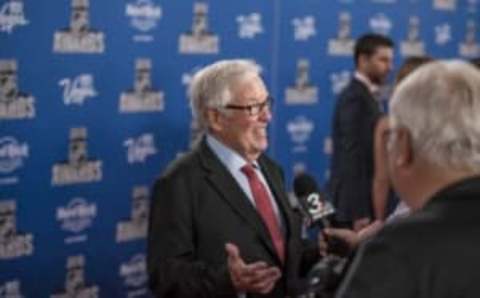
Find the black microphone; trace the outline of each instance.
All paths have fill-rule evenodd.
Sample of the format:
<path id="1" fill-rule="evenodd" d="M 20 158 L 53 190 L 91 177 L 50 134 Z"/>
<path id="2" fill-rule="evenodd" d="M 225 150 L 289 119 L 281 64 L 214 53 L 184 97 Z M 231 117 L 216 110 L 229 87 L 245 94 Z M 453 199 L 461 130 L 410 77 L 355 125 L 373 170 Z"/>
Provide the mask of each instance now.
<path id="1" fill-rule="evenodd" d="M 335 210 L 333 206 L 326 198 L 325 194 L 321 192 L 314 178 L 306 173 L 301 173 L 294 178 L 293 185 L 294 193 L 302 210 L 304 215 L 310 220 L 312 224 L 317 224 L 321 223 L 324 227 L 330 227 L 331 225 L 329 217 L 335 213 Z"/>
<path id="2" fill-rule="evenodd" d="M 338 285 L 340 277 L 347 260 L 333 253 L 337 251 L 337 247 L 342 247 L 343 243 L 334 239 L 330 239 L 324 235 L 325 239 L 328 244 L 328 248 L 327 255 L 320 259 L 317 263 L 313 265 L 306 277 L 306 285 L 303 286 L 309 290 L 304 293 L 315 294 L 315 297 L 330 297 L 334 290 Z M 311 225 L 317 225 L 324 229 L 332 226 L 330 218 L 335 212 L 333 205 L 326 199 L 326 195 L 321 191 L 313 177 L 305 173 L 301 173 L 294 178 L 293 185 L 294 193 L 298 201 L 300 208 L 311 223 Z"/>

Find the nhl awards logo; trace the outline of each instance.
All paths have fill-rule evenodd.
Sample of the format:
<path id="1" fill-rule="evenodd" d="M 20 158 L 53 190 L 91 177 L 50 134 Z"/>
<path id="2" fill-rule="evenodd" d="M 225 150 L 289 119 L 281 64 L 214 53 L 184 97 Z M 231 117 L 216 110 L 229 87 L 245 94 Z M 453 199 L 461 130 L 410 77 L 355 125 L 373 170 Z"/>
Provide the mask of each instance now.
<path id="1" fill-rule="evenodd" d="M 131 216 L 130 220 L 122 221 L 117 224 L 117 229 L 116 238 L 117 242 L 122 242 L 134 240 L 143 239 L 146 237 L 147 233 L 149 210 L 149 194 L 148 187 L 144 186 L 137 186 L 133 188 L 132 195 L 132 203 Z"/>
<path id="2" fill-rule="evenodd" d="M 335 56 L 350 56 L 353 54 L 353 50 L 355 41 L 351 37 L 351 17 L 350 13 L 346 12 L 341 12 L 339 15 L 337 37 L 334 39 L 329 40 L 328 45 L 328 54 Z"/>
<path id="3" fill-rule="evenodd" d="M 103 53 L 105 48 L 104 41 L 104 33 L 90 29 L 89 12 L 89 0 L 72 0 L 71 5 L 71 10 L 70 27 L 55 32 L 53 50 L 58 53 Z"/>
<path id="4" fill-rule="evenodd" d="M 315 20 L 316 19 L 312 16 L 307 16 L 303 18 L 295 18 L 292 20 L 292 24 L 294 29 L 294 40 L 297 41 L 306 41 L 310 39 L 312 37 L 316 35 Z"/>
<path id="5" fill-rule="evenodd" d="M 434 0 L 433 3 L 433 5 L 434 9 L 443 10 L 448 10 L 452 11 L 456 9 L 457 1 L 458 0 Z"/>
<path id="6" fill-rule="evenodd" d="M 136 138 L 130 138 L 125 141 L 123 145 L 127 147 L 127 160 L 129 164 L 136 163 L 144 163 L 147 157 L 156 154 L 157 150 L 155 146 L 154 137 L 153 133 L 146 133 Z"/>
<path id="7" fill-rule="evenodd" d="M 452 40 L 451 27 L 448 23 L 443 23 L 445 24 L 440 24 L 435 26 L 435 43 L 438 45 L 444 45 L 451 41 Z"/>
<path id="8" fill-rule="evenodd" d="M 56 211 L 56 218 L 61 224 L 61 229 L 65 231 L 75 233 L 77 234 L 85 230 L 91 226 L 93 221 L 97 215 L 97 205 L 94 203 L 89 203 L 83 198 L 74 198 L 66 205 L 68 206 L 58 207 Z M 65 243 L 69 244 L 77 242 L 83 242 L 87 240 L 87 235 L 74 235 L 76 236 L 69 237 L 65 239 Z"/>
<path id="9" fill-rule="evenodd" d="M 65 105 L 71 105 L 73 104 L 78 105 L 82 105 L 86 99 L 91 98 L 97 96 L 97 92 L 95 89 L 93 76 L 90 74 L 81 74 L 73 79 L 65 78 L 59 81 L 59 85 L 63 87 L 63 98 Z"/>
<path id="10" fill-rule="evenodd" d="M 85 259 L 83 255 L 69 256 L 68 258 L 66 267 L 67 271 L 65 279 L 65 288 L 62 292 L 54 294 L 49 297 L 53 298 L 65 298 L 80 297 L 97 298 L 99 295 L 99 287 L 96 285 L 87 286 L 85 282 Z"/>
<path id="11" fill-rule="evenodd" d="M 255 38 L 259 34 L 264 32 L 262 24 L 262 17 L 260 13 L 252 13 L 249 15 L 240 15 L 236 18 L 238 25 L 238 34 L 239 38 L 244 39 L 251 39 Z"/>
<path id="12" fill-rule="evenodd" d="M 195 2 L 193 12 L 193 21 L 191 31 L 181 34 L 179 38 L 179 52 L 185 54 L 215 54 L 219 52 L 219 40 L 218 36 L 210 32 L 208 26 L 208 5 L 204 2 Z"/>
<path id="13" fill-rule="evenodd" d="M 130 18 L 130 25 L 142 33 L 140 34 L 136 34 L 133 39 L 137 42 L 149 42 L 153 41 L 153 37 L 149 32 L 156 28 L 159 20 L 162 16 L 162 9 L 159 5 L 155 5 L 152 0 L 137 0 L 127 4 L 125 12 L 126 16 Z"/>
<path id="14" fill-rule="evenodd" d="M 464 40 L 459 46 L 459 51 L 461 56 L 468 58 L 474 58 L 479 56 L 480 54 L 480 46 L 476 41 L 477 23 L 473 20 L 468 20 L 466 26 L 466 32 Z"/>
<path id="15" fill-rule="evenodd" d="M 61 185 L 94 182 L 102 180 L 102 161 L 98 160 L 88 160 L 87 141 L 87 130 L 83 127 L 79 127 L 70 129 L 70 135 L 68 161 L 55 164 L 52 169 L 52 185 Z"/>
<path id="16" fill-rule="evenodd" d="M 400 50 L 403 56 L 423 56 L 425 53 L 425 47 L 423 42 L 419 39 L 420 35 L 420 19 L 416 16 L 410 16 L 408 24 L 408 28 L 407 39 L 401 43 L 401 48 Z"/>
<path id="17" fill-rule="evenodd" d="M 0 120 L 7 120 L 31 118 L 35 116 L 34 98 L 30 95 L 18 90 L 17 81 L 17 64 L 15 60 L 0 60 Z"/>
<path id="18" fill-rule="evenodd" d="M 24 15 L 24 8 L 22 0 L 10 0 L 3 4 L 0 9 L 0 32 L 6 32 L 10 34 L 16 26 L 26 26 L 29 22 Z"/>
<path id="19" fill-rule="evenodd" d="M 136 60 L 135 67 L 135 76 L 133 89 L 122 93 L 120 97 L 119 108 L 121 113 L 149 112 L 164 111 L 164 96 L 163 92 L 153 89 L 151 79 L 152 64 L 150 59 L 141 58 Z"/>
<path id="20" fill-rule="evenodd" d="M 294 143 L 293 152 L 296 153 L 306 152 L 307 150 L 306 142 L 310 139 L 311 134 L 313 131 L 315 126 L 312 121 L 303 116 L 297 116 L 295 119 L 288 122 L 286 127 L 287 131 L 290 135 L 292 142 Z"/>
<path id="21" fill-rule="evenodd" d="M 378 33 L 376 34 L 388 35 L 393 27 L 392 22 L 385 14 L 381 13 L 379 13 L 372 17 L 369 21 L 369 25 L 373 32 Z"/>
<path id="22" fill-rule="evenodd" d="M 338 95 L 349 83 L 351 78 L 351 74 L 349 70 L 345 70 L 337 72 L 330 74 L 330 78 L 332 89 L 332 93 L 336 95 Z"/>
<path id="23" fill-rule="evenodd" d="M 318 94 L 317 87 L 313 86 L 310 82 L 309 73 L 310 65 L 308 60 L 304 59 L 299 59 L 297 63 L 297 67 L 295 85 L 291 86 L 286 89 L 285 99 L 287 104 L 313 104 L 318 102 Z"/>
<path id="24" fill-rule="evenodd" d="M 21 234 L 17 233 L 16 222 L 16 204 L 14 200 L 5 200 L 0 202 L 0 260 L 19 258 L 19 257 L 32 255 L 34 250 L 33 241 L 33 234 Z"/>
<path id="25" fill-rule="evenodd" d="M 144 254 L 138 254 L 133 256 L 130 260 L 121 264 L 119 270 L 119 274 L 124 280 L 124 284 L 129 288 L 138 288 L 128 292 L 128 297 L 136 297 L 145 295 L 148 292 L 146 287 L 145 287 L 148 279 L 146 267 L 146 258 Z"/>
<path id="26" fill-rule="evenodd" d="M 20 281 L 18 280 L 12 280 L 6 282 L 2 285 L 1 283 L 0 286 L 0 297 L 3 298 L 21 298 L 25 297 L 21 292 Z"/>

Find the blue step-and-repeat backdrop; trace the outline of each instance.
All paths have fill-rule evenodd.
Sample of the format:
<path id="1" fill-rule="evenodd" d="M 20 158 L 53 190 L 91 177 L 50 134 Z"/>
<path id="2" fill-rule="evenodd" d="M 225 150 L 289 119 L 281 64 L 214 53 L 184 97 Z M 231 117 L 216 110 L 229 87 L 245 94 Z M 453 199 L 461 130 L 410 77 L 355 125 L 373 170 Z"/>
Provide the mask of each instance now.
<path id="1" fill-rule="evenodd" d="M 434 57 L 460 57 L 468 59 L 479 55 L 479 0 L 281 0 L 203 1 L 181 0 L 57 0 L 45 1 L 23 0 L 0 0 L 0 297 L 148 297 L 145 263 L 145 242 L 151 184 L 167 163 L 189 148 L 197 129 L 192 127 L 187 95 L 187 88 L 196 70 L 218 59 L 240 57 L 253 59 L 262 66 L 265 79 L 275 100 L 274 119 L 270 128 L 271 144 L 269 153 L 284 166 L 288 184 L 296 171 L 307 170 L 323 184 L 327 178 L 329 157 L 331 153 L 330 124 L 336 96 L 347 83 L 352 73 L 352 48 L 355 38 L 369 30 L 393 37 L 396 43 L 396 66 L 408 55 L 428 54 Z"/>

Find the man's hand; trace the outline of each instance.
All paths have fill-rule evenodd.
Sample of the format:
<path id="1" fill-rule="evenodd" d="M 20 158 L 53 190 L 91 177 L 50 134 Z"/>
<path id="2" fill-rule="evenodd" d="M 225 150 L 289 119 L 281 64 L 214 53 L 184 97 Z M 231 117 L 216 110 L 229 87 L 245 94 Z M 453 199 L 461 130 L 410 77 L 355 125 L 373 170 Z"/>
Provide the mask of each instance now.
<path id="1" fill-rule="evenodd" d="M 282 276 L 279 268 L 267 265 L 265 262 L 261 261 L 249 264 L 246 264 L 240 255 L 239 249 L 235 244 L 227 243 L 225 247 L 228 257 L 228 267 L 233 285 L 239 293 L 244 292 L 267 294 L 272 290 L 277 280 Z"/>
<path id="2" fill-rule="evenodd" d="M 332 238 L 339 239 L 348 245 L 348 246 L 351 250 L 356 248 L 358 245 L 360 241 L 358 234 L 352 230 L 339 228 L 325 228 L 323 232 L 327 237 Z"/>
<path id="3" fill-rule="evenodd" d="M 370 223 L 370 219 L 369 217 L 365 217 L 363 218 L 355 219 L 353 222 L 353 230 L 357 232 L 361 230 L 365 227 L 369 225 Z"/>
<path id="4" fill-rule="evenodd" d="M 360 243 L 361 242 L 375 235 L 384 225 L 383 221 L 377 220 L 363 228 L 357 232 L 348 229 L 332 228 L 328 228 L 324 229 L 323 233 L 328 237 L 339 239 L 347 244 L 352 250 L 357 248 Z"/>

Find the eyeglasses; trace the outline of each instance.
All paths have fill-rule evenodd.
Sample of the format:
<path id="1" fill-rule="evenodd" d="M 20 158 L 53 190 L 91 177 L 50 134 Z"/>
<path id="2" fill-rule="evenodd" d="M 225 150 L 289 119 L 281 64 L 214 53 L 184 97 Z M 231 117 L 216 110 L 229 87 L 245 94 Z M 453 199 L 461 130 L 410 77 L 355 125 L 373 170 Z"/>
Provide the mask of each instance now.
<path id="1" fill-rule="evenodd" d="M 238 105 L 228 104 L 223 108 L 227 109 L 242 110 L 247 111 L 250 116 L 256 116 L 266 111 L 267 109 L 270 110 L 273 104 L 273 98 L 269 95 L 266 100 L 262 102 L 249 105 Z"/>

